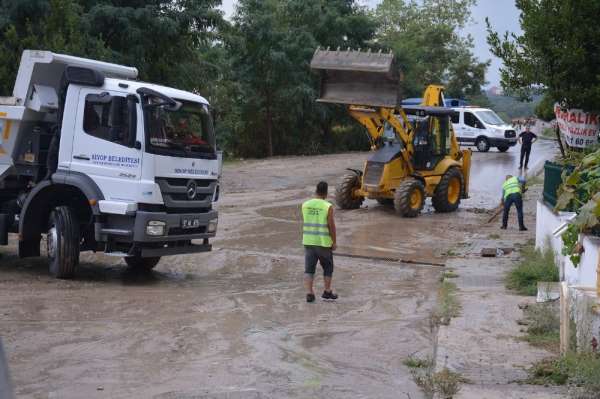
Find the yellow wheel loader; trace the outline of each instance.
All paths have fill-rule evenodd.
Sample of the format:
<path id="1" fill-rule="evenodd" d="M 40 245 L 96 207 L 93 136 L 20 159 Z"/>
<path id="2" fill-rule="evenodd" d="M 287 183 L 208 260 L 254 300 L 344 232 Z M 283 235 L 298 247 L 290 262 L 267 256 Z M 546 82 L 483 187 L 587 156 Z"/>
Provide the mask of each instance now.
<path id="1" fill-rule="evenodd" d="M 443 86 L 431 85 L 424 92 L 422 106 L 402 107 L 399 86 L 399 71 L 395 65 L 393 54 L 355 51 L 333 51 L 317 49 L 311 62 L 311 68 L 321 74 L 321 86 L 319 102 L 342 104 L 346 106 L 350 115 L 365 127 L 370 138 L 372 154 L 365 164 L 363 171 L 353 170 L 343 178 L 336 190 L 335 202 L 341 209 L 354 209 L 360 207 L 365 198 L 375 199 L 382 204 L 392 204 L 398 214 L 407 217 L 416 217 L 422 209 L 427 197 L 431 197 L 433 206 L 437 212 L 450 212 L 457 209 L 461 200 L 468 197 L 471 151 L 460 149 L 452 127 L 451 118 L 455 111 L 443 106 Z"/>

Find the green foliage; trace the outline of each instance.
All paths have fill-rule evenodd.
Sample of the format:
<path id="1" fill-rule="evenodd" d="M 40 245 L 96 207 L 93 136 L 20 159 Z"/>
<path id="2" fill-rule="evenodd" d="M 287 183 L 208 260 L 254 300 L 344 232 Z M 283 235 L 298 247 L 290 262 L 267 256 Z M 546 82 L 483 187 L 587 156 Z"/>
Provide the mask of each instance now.
<path id="1" fill-rule="evenodd" d="M 492 109 L 507 121 L 509 123 L 512 119 L 523 118 L 528 118 L 534 116 L 536 104 L 539 102 L 539 97 L 535 97 L 530 101 L 521 101 L 514 97 L 509 96 L 487 95 L 491 106 L 488 107 Z"/>
<path id="2" fill-rule="evenodd" d="M 438 291 L 438 300 L 436 308 L 433 313 L 432 316 L 434 323 L 440 325 L 449 325 L 452 318 L 457 317 L 460 313 L 462 307 L 457 297 L 457 288 L 455 283 L 443 280 Z"/>
<path id="3" fill-rule="evenodd" d="M 535 346 L 544 348 L 553 352 L 558 352 L 560 343 L 560 326 L 559 307 L 557 302 L 547 302 L 546 303 L 534 304 L 529 305 L 524 311 L 525 317 L 528 323 L 526 341 Z"/>
<path id="4" fill-rule="evenodd" d="M 549 94 L 545 94 L 535 108 L 535 113 L 537 117 L 545 121 L 550 121 L 555 119 L 554 107 L 555 101 Z"/>
<path id="5" fill-rule="evenodd" d="M 543 385 L 549 384 L 560 385 L 568 383 L 575 386 L 578 394 L 585 395 L 579 397 L 598 398 L 600 390 L 600 356 L 596 353 L 569 353 L 564 356 L 556 359 L 546 359 L 534 365 L 529 371 L 530 377 L 526 382 Z"/>
<path id="6" fill-rule="evenodd" d="M 411 368 L 428 368 L 432 366 L 432 360 L 427 358 L 428 359 L 419 358 L 412 356 L 409 357 L 403 360 L 403 364 L 408 367 Z"/>
<path id="7" fill-rule="evenodd" d="M 405 95 L 420 96 L 427 83 L 443 83 L 447 85 L 447 95 L 468 98 L 486 105 L 481 91 L 487 64 L 474 59 L 472 38 L 461 38 L 457 33 L 469 22 L 472 0 L 427 0 L 421 3 L 411 1 L 387 0 L 371 13 L 356 0 L 240 0 L 231 23 L 225 21 L 219 8 L 221 0 L 0 0 L 3 11 L 0 16 L 0 94 L 9 95 L 12 89 L 23 49 L 46 50 L 134 66 L 140 70 L 140 79 L 200 93 L 215 107 L 218 144 L 229 157 L 257 157 L 275 155 L 325 153 L 348 150 L 368 150 L 369 142 L 363 128 L 348 116 L 345 107 L 317 104 L 319 77 L 310 71 L 309 63 L 316 47 L 394 49 L 405 74 Z"/>
<path id="8" fill-rule="evenodd" d="M 542 87 L 552 99 L 560 99 L 568 108 L 581 108 L 588 111 L 600 110 L 600 43 L 597 25 L 597 17 L 600 13 L 600 3 L 596 0 L 517 0 L 516 5 L 520 12 L 520 22 L 523 35 L 508 34 L 501 35 L 493 31 L 488 21 L 488 40 L 492 53 L 503 60 L 504 66 L 501 71 L 502 85 L 506 91 L 515 93 L 521 97 L 528 98 Z"/>
<path id="9" fill-rule="evenodd" d="M 559 281 L 559 271 L 554 258 L 554 253 L 549 245 L 543 252 L 536 250 L 533 246 L 529 245 L 522 249 L 521 256 L 521 260 L 508 274 L 506 278 L 506 284 L 508 288 L 513 290 L 522 295 L 527 295 L 534 296 L 537 292 L 537 283 L 541 281 L 544 282 L 554 282 Z"/>
<path id="10" fill-rule="evenodd" d="M 352 124 L 343 108 L 326 106 L 316 103 L 318 84 L 318 77 L 310 72 L 309 64 L 315 49 L 319 46 L 365 47 L 365 41 L 372 38 L 375 26 L 374 21 L 352 1 L 329 1 L 323 0 L 308 2 L 297 0 L 283 1 L 271 0 L 242 0 L 238 4 L 232 30 L 226 40 L 231 59 L 231 80 L 237 82 L 232 88 L 230 97 L 236 100 L 228 105 L 228 109 L 234 109 L 233 115 L 225 115 L 225 118 L 240 116 L 242 124 L 233 125 L 230 121 L 233 152 L 254 156 L 270 156 L 275 154 L 312 153 L 332 145 L 335 139 L 332 129 L 344 130 L 346 125 Z"/>
<path id="11" fill-rule="evenodd" d="M 562 237 L 564 245 L 563 250 L 563 255 L 569 255 L 574 265 L 578 265 L 580 261 L 579 245 L 579 233 L 596 233 L 600 224 L 600 149 L 572 155 L 575 168 L 572 172 L 563 171 L 562 183 L 558 191 L 558 197 L 556 206 L 557 210 L 571 209 L 576 212 L 576 216 Z"/>
<path id="12" fill-rule="evenodd" d="M 445 83 L 447 97 L 460 97 L 477 96 L 481 94 L 481 87 L 485 82 L 485 73 L 490 61 L 481 62 L 473 56 L 473 37 L 460 37 L 458 33 L 470 20 L 470 7 L 476 2 L 472 0 L 426 0 L 422 2 L 399 0 L 384 0 L 377 6 L 373 17 L 380 23 L 377 35 L 377 43 L 386 48 L 391 48 L 397 56 L 399 64 L 404 74 L 403 89 L 406 97 L 421 96 L 424 88 L 431 83 Z"/>

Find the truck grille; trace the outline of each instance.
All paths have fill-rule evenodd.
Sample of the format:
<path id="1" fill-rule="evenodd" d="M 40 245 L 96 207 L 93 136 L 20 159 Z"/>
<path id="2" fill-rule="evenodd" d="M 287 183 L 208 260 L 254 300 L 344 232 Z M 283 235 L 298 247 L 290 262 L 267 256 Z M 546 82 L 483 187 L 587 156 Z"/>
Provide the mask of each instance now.
<path id="1" fill-rule="evenodd" d="M 506 139 L 507 138 L 515 138 L 516 136 L 516 132 L 513 130 L 506 130 L 504 135 Z"/>
<path id="2" fill-rule="evenodd" d="M 364 178 L 363 183 L 366 185 L 379 185 L 383 172 L 385 164 L 380 162 L 376 162 L 368 161 L 367 164 Z"/>
<path id="3" fill-rule="evenodd" d="M 165 206 L 169 210 L 176 209 L 180 209 L 184 212 L 188 212 L 192 209 L 205 209 L 206 212 L 211 209 L 214 194 L 218 184 L 216 180 L 200 179 L 170 178 L 156 178 L 155 181 L 159 185 Z"/>

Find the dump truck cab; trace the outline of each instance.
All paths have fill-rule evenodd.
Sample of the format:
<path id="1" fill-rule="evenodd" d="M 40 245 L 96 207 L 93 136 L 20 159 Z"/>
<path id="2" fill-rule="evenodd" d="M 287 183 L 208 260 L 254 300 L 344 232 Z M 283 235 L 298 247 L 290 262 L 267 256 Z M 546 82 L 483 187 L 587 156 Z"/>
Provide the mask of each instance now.
<path id="1" fill-rule="evenodd" d="M 217 151 L 209 103 L 201 95 L 136 80 L 138 72 L 135 68 L 41 51 L 24 51 L 12 97 L 0 99 L 0 243 L 6 243 L 7 232 L 19 232 L 19 256 L 40 256 L 40 239 L 45 236 L 51 272 L 62 278 L 72 274 L 81 250 L 92 250 L 123 257 L 132 266 L 149 269 L 156 265 L 161 256 L 210 251 L 209 237 L 215 237 L 218 217 L 215 204 L 218 199 L 221 156 Z"/>

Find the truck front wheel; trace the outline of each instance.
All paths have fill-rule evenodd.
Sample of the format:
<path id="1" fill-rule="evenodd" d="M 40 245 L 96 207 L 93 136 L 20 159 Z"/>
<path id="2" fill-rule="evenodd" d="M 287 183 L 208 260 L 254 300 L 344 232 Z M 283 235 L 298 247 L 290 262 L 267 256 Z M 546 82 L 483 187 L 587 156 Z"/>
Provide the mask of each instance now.
<path id="1" fill-rule="evenodd" d="M 132 256 L 126 257 L 124 259 L 127 265 L 131 268 L 135 270 L 143 271 L 147 272 L 152 270 L 160 261 L 161 257 L 149 257 L 143 258 L 139 256 Z"/>
<path id="2" fill-rule="evenodd" d="M 66 206 L 58 206 L 51 212 L 48 223 L 47 238 L 47 250 L 49 261 L 49 271 L 52 276 L 63 279 L 72 277 L 79 262 L 80 245 L 79 226 L 77 219 L 73 210 Z"/>

